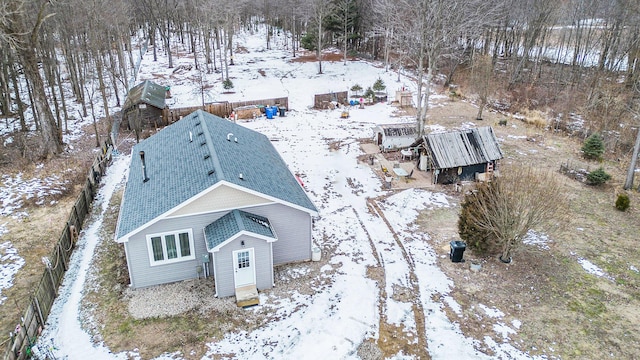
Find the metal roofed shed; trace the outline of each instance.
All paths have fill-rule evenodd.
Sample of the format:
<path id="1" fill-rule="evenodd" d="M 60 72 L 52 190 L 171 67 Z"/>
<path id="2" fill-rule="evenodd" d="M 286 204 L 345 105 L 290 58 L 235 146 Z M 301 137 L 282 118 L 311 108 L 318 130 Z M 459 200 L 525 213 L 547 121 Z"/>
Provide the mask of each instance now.
<path id="1" fill-rule="evenodd" d="M 422 143 L 425 153 L 421 156 L 419 168 L 423 170 L 433 171 L 434 183 L 440 183 L 444 184 L 467 180 L 476 180 L 479 174 L 492 174 L 497 165 L 497 161 L 504 157 L 491 126 L 440 133 L 433 133 L 423 136 Z"/>
<path id="2" fill-rule="evenodd" d="M 416 124 L 412 122 L 413 123 L 384 124 L 378 125 L 373 128 L 374 136 L 374 141 L 383 152 L 409 147 L 416 141 L 417 133 Z"/>
<path id="3" fill-rule="evenodd" d="M 147 126 L 156 126 L 162 124 L 162 112 L 165 107 L 165 100 L 167 92 L 167 87 L 146 80 L 130 89 L 125 100 L 122 110 L 123 118 L 122 126 L 126 126 L 129 129 L 134 129 L 136 124 L 134 122 L 139 121 L 140 128 Z"/>

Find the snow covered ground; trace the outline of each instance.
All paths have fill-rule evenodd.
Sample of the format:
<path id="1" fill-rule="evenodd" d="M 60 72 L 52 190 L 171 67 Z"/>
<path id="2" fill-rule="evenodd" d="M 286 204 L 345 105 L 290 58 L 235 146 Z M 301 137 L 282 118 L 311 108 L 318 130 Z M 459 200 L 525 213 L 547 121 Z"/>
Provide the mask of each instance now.
<path id="1" fill-rule="evenodd" d="M 237 39 L 249 52 L 235 54 L 230 73 L 236 93 L 224 95 L 218 74 L 210 74 L 206 81 L 216 85 L 207 92 L 206 101 L 254 99 L 288 96 L 290 110 L 285 116 L 239 123 L 279 140 L 273 143 L 293 172 L 300 175 L 311 198 L 319 209 L 319 219 L 315 222 L 314 239 L 322 249 L 334 249 L 322 254 L 337 271 L 329 273 L 326 268 L 319 271 L 318 277 L 331 276 L 330 283 L 314 296 L 293 292 L 285 298 L 262 300 L 283 316 L 252 332 L 229 332 L 222 341 L 209 343 L 205 359 L 217 354 L 232 354 L 241 359 L 328 359 L 356 359 L 358 347 L 364 340 L 378 338 L 380 319 L 379 304 L 384 303 L 384 315 L 387 322 L 403 326 L 407 334 L 426 339 L 427 351 L 433 359 L 487 359 L 492 357 L 478 351 L 477 347 L 491 348 L 499 359 L 527 359 L 533 357 L 514 348 L 509 342 L 509 335 L 517 332 L 521 323 L 518 319 L 506 323 L 499 309 L 482 307 L 494 324 L 495 336 L 475 340 L 462 334 L 457 323 L 444 312 L 447 306 L 460 315 L 461 307 L 449 294 L 454 283 L 437 267 L 437 258 L 443 255 L 441 249 L 434 249 L 427 234 L 416 234 L 413 224 L 420 210 L 451 206 L 445 194 L 413 189 L 391 194 L 382 189 L 381 182 L 368 166 L 358 163 L 357 158 L 361 153 L 357 139 L 372 137 L 372 126 L 381 123 L 414 121 L 410 118 L 391 118 L 394 108 L 384 103 L 350 110 L 350 119 L 340 119 L 340 110 L 315 111 L 311 109 L 314 94 L 346 90 L 358 82 L 365 89 L 379 78 L 383 80 L 391 97 L 402 86 L 412 89 L 413 84 L 404 78 L 397 82 L 398 75 L 363 61 L 323 63 L 324 74 L 317 75 L 317 63 L 287 62 L 291 53 L 276 49 L 283 44 L 277 39 L 271 43 L 276 50 L 265 50 L 265 36 L 240 34 Z M 114 355 L 105 344 L 94 344 L 79 320 L 83 290 L 96 247 L 100 245 L 99 230 L 106 206 L 115 189 L 124 184 L 129 155 L 121 154 L 116 156 L 105 177 L 97 201 L 97 210 L 85 225 L 59 295 L 39 343 L 41 350 L 49 347 L 58 359 L 140 359 L 135 349 Z M 173 97 L 171 106 L 198 105 L 201 100 L 198 84 L 190 81 L 200 76 L 196 69 L 173 75 L 162 60 L 155 64 L 148 53 L 142 62 L 138 80 L 151 79 L 170 87 Z M 396 289 L 413 289 L 417 291 L 416 306 L 395 296 Z M 384 268 L 384 289 L 367 275 L 368 266 Z M 373 202 L 380 212 L 371 211 L 367 199 L 390 194 L 384 201 Z M 421 309 L 426 320 L 422 325 L 416 323 L 415 309 Z M 157 359 L 180 358 L 180 354 L 167 354 Z M 339 149 L 331 150 L 328 143 L 339 141 Z M 191 60 L 176 58 L 176 66 Z M 400 352 L 394 358 L 414 358 Z"/>

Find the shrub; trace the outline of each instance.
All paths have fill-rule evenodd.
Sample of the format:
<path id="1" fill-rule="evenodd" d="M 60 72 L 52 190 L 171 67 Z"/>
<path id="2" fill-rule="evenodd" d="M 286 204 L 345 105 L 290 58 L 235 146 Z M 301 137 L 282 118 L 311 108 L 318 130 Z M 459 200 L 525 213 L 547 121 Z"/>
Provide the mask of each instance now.
<path id="1" fill-rule="evenodd" d="M 373 87 L 372 87 L 374 91 L 384 91 L 386 88 L 386 86 L 383 81 L 379 78 L 378 78 L 373 85 Z"/>
<path id="2" fill-rule="evenodd" d="M 307 50 L 311 51 L 315 51 L 317 49 L 316 44 L 317 44 L 316 37 L 315 33 L 309 32 L 301 37 L 300 42 L 300 46 Z"/>
<path id="3" fill-rule="evenodd" d="M 622 194 L 619 194 L 615 203 L 615 207 L 619 210 L 622 211 L 626 211 L 630 206 L 630 200 L 629 196 L 625 193 L 620 193 Z"/>
<path id="4" fill-rule="evenodd" d="M 586 139 L 582 147 L 583 156 L 587 159 L 597 160 L 601 159 L 605 149 L 604 144 L 602 137 L 598 134 L 594 133 Z"/>
<path id="5" fill-rule="evenodd" d="M 228 78 L 223 81 L 223 87 L 225 90 L 229 90 L 233 88 L 234 86 L 232 81 Z"/>
<path id="6" fill-rule="evenodd" d="M 587 175 L 587 184 L 590 185 L 596 186 L 604 184 L 607 181 L 611 179 L 611 175 L 605 172 L 603 168 L 601 167 L 591 172 Z"/>
<path id="7" fill-rule="evenodd" d="M 364 94 L 364 97 L 373 100 L 375 96 L 375 94 L 371 87 L 368 87 Z"/>
<path id="8" fill-rule="evenodd" d="M 356 95 L 360 93 L 363 89 L 359 84 L 355 84 L 349 89 L 356 94 Z"/>
<path id="9" fill-rule="evenodd" d="M 481 254 L 485 254 L 495 251 L 495 241 L 492 235 L 489 231 L 480 228 L 474 221 L 474 215 L 478 216 L 479 207 L 481 198 L 485 196 L 490 196 L 488 187 L 495 185 L 492 183 L 484 183 L 479 185 L 475 193 L 466 194 L 461 205 L 461 210 L 458 221 L 458 232 L 461 239 L 465 241 L 468 247 Z"/>

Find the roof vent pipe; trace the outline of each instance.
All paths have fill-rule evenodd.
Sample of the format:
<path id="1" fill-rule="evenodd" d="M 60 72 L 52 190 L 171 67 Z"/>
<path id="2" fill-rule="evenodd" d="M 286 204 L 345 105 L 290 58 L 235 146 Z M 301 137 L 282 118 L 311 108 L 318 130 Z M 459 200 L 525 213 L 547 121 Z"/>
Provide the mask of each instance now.
<path id="1" fill-rule="evenodd" d="M 142 167 L 143 182 L 147 182 L 149 179 L 147 176 L 145 158 L 145 153 L 144 151 L 140 151 L 139 154 L 141 159 Z"/>
<path id="2" fill-rule="evenodd" d="M 227 137 L 227 141 L 230 141 L 232 136 L 233 136 L 233 133 L 228 133 Z"/>
<path id="3" fill-rule="evenodd" d="M 189 142 L 192 142 L 193 140 L 193 135 L 191 131 L 189 133 Z"/>
<path id="4" fill-rule="evenodd" d="M 243 175 L 241 172 L 239 175 L 239 179 L 244 180 Z"/>
<path id="5" fill-rule="evenodd" d="M 238 138 L 236 137 L 235 136 L 234 140 L 237 144 L 238 141 Z"/>

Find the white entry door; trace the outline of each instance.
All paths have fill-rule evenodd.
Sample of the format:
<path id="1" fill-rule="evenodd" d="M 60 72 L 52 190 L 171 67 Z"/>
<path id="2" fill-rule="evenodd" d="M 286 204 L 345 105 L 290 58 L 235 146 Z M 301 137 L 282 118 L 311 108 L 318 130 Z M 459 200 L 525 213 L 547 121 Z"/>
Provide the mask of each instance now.
<path id="1" fill-rule="evenodd" d="M 233 251 L 234 275 L 235 288 L 236 288 L 248 285 L 255 284 L 255 275 L 254 252 L 254 248 Z"/>

